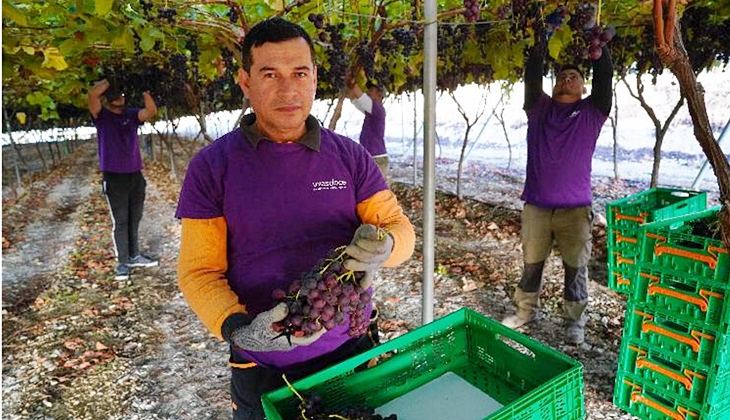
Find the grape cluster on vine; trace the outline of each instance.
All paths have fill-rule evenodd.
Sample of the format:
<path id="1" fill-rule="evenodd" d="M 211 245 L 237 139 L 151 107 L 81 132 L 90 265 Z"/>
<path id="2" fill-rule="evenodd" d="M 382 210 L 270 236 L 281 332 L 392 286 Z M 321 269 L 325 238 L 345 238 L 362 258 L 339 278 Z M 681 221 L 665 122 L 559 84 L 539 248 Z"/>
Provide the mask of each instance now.
<path id="1" fill-rule="evenodd" d="M 366 40 L 362 40 L 358 45 L 356 51 L 358 55 L 360 62 L 366 75 L 368 79 L 373 79 L 375 76 L 375 56 L 374 52 Z"/>
<path id="2" fill-rule="evenodd" d="M 597 10 L 595 4 L 587 2 L 582 2 L 577 4 L 568 23 L 572 30 L 578 32 L 592 28 L 596 25 L 596 16 Z"/>
<path id="3" fill-rule="evenodd" d="M 402 46 L 402 51 L 404 56 L 410 56 L 413 50 L 416 45 L 416 37 L 412 31 L 408 29 L 404 28 L 397 28 L 392 31 L 392 35 L 398 44 Z"/>
<path id="4" fill-rule="evenodd" d="M 476 22 L 479 18 L 481 7 L 478 0 L 463 0 L 463 4 L 465 8 L 463 14 L 467 22 Z"/>
<path id="5" fill-rule="evenodd" d="M 179 53 L 173 53 L 170 57 L 168 62 L 170 66 L 172 76 L 175 81 L 180 83 L 184 83 L 188 80 L 187 57 L 185 54 Z"/>
<path id="6" fill-rule="evenodd" d="M 602 48 L 615 37 L 616 32 L 612 25 L 604 28 L 599 26 L 595 26 L 587 32 L 588 44 L 588 51 L 587 55 L 593 60 L 599 59 L 602 55 Z"/>
<path id="7" fill-rule="evenodd" d="M 177 14 L 177 10 L 170 8 L 159 8 L 158 11 L 158 18 L 161 19 L 167 20 L 169 24 L 174 24 L 175 22 L 175 18 Z"/>
<path id="8" fill-rule="evenodd" d="M 228 9 L 227 16 L 228 18 L 231 23 L 235 23 L 238 21 L 239 15 L 237 10 L 232 6 Z"/>
<path id="9" fill-rule="evenodd" d="M 349 321 L 348 335 L 356 337 L 367 333 L 370 321 L 366 314 L 366 310 L 372 299 L 371 294 L 360 286 L 360 282 L 366 273 L 346 269 L 342 263 L 348 258 L 343 246 L 333 250 L 311 270 L 303 274 L 300 279 L 293 281 L 287 290 L 275 289 L 272 293 L 272 298 L 278 302 L 286 302 L 289 312 L 285 319 L 274 324 L 274 330 L 287 338 L 291 336 L 300 337 L 308 336 L 324 328 L 330 330 Z"/>
<path id="10" fill-rule="evenodd" d="M 552 12 L 545 17 L 545 27 L 546 33 L 548 38 L 553 34 L 555 30 L 559 29 L 564 23 L 568 14 L 568 10 L 564 5 L 560 5 Z"/>
<path id="11" fill-rule="evenodd" d="M 152 1 L 148 2 L 144 0 L 140 0 L 140 5 L 145 16 L 148 16 L 150 11 L 151 11 L 154 6 Z"/>
<path id="12" fill-rule="evenodd" d="M 330 43 L 326 52 L 328 58 L 329 68 L 323 70 L 323 80 L 327 80 L 337 91 L 343 90 L 346 85 L 346 76 L 349 63 L 349 55 L 345 50 L 345 44 L 341 32 L 345 27 L 344 22 L 336 25 L 332 24 L 327 24 L 324 28 L 329 38 Z"/>
<path id="13" fill-rule="evenodd" d="M 315 28 L 319 29 L 323 29 L 324 27 L 324 15 L 322 14 L 310 13 L 308 16 L 308 20 L 314 24 Z"/>
<path id="14" fill-rule="evenodd" d="M 296 420 L 330 420 L 334 419 L 347 420 L 398 420 L 397 414 L 392 414 L 388 416 L 384 417 L 380 414 L 376 414 L 374 408 L 360 407 L 347 408 L 336 413 L 327 410 L 323 403 L 323 399 L 317 394 L 311 394 L 304 397 L 299 397 L 301 401 L 299 405 L 300 413 Z"/>

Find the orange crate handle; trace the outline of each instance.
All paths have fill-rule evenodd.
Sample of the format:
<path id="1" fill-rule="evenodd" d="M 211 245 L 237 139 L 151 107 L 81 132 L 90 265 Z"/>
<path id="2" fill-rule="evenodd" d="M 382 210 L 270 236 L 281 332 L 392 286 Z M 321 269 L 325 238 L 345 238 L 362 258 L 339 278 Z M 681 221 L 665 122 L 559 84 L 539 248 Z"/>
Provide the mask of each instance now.
<path id="1" fill-rule="evenodd" d="M 717 259 L 715 256 L 711 256 L 695 252 L 679 249 L 664 245 L 663 243 L 656 243 L 654 253 L 657 257 L 666 254 L 673 255 L 695 260 L 707 264 L 710 269 L 715 269 L 717 264 Z"/>
<path id="2" fill-rule="evenodd" d="M 660 412 L 666 416 L 675 420 L 686 420 L 688 416 L 699 418 L 699 415 L 680 406 L 676 411 L 650 399 L 644 396 L 638 391 L 633 391 L 631 397 L 631 401 L 642 403 Z"/>
<path id="3" fill-rule="evenodd" d="M 691 347 L 694 352 L 698 353 L 700 349 L 700 336 L 710 340 L 714 339 L 714 337 L 692 330 L 690 334 L 693 336 L 691 338 L 677 333 L 645 320 L 642 325 L 642 333 L 654 332 L 660 334 L 678 341 Z"/>
<path id="4" fill-rule="evenodd" d="M 638 239 L 636 238 L 621 235 L 621 232 L 617 230 L 613 230 L 616 235 L 616 243 L 626 242 L 635 244 L 638 243 Z"/>
<path id="5" fill-rule="evenodd" d="M 700 308 L 702 312 L 707 312 L 708 306 L 708 302 L 707 298 L 703 296 L 699 297 L 694 296 L 679 292 L 675 290 L 657 285 L 658 284 L 650 284 L 648 290 L 648 294 L 651 295 L 658 294 L 667 296 L 682 300 L 688 303 L 696 305 Z"/>
<path id="6" fill-rule="evenodd" d="M 627 220 L 636 222 L 640 223 L 644 223 L 647 213 L 641 213 L 637 216 L 626 215 L 622 214 L 619 210 L 615 210 L 615 215 L 616 221 L 623 220 Z"/>
<path id="7" fill-rule="evenodd" d="M 630 279 L 624 278 L 621 273 L 613 272 L 613 273 L 616 277 L 616 281 L 618 286 L 619 285 L 625 284 L 630 286 L 632 284 L 631 283 Z"/>
<path id="8" fill-rule="evenodd" d="M 620 253 L 619 252 L 615 252 L 617 259 L 616 263 L 619 264 L 630 264 L 632 265 L 636 262 L 632 259 L 622 257 Z"/>
<path id="9" fill-rule="evenodd" d="M 701 379 L 706 379 L 705 376 L 694 372 L 688 369 L 684 369 L 683 374 L 680 374 L 676 372 L 646 359 L 646 356 L 638 356 L 636 363 L 637 369 L 646 368 L 668 377 L 673 380 L 680 383 L 685 387 L 687 391 L 691 391 L 693 385 L 691 377 L 694 376 Z"/>

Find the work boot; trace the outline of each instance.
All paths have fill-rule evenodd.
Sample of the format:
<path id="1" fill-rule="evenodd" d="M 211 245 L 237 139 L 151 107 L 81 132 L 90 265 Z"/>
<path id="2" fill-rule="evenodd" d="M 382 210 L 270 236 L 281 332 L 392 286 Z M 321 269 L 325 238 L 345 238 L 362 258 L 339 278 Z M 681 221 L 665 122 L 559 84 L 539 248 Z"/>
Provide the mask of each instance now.
<path id="1" fill-rule="evenodd" d="M 569 344 L 578 345 L 582 344 L 585 340 L 585 331 L 584 326 L 576 322 L 569 322 L 566 331 L 566 342 Z"/>
<path id="2" fill-rule="evenodd" d="M 588 303 L 587 299 L 580 301 L 564 301 L 564 312 L 566 327 L 566 342 L 575 345 L 581 345 L 585 340 L 585 326 L 587 319 L 585 312 Z"/>
<path id="3" fill-rule="evenodd" d="M 507 317 L 502 320 L 502 324 L 512 329 L 518 328 L 526 324 L 541 319 L 540 312 L 539 292 L 525 292 L 518 286 L 515 291 L 514 301 L 516 306 L 516 313 Z"/>

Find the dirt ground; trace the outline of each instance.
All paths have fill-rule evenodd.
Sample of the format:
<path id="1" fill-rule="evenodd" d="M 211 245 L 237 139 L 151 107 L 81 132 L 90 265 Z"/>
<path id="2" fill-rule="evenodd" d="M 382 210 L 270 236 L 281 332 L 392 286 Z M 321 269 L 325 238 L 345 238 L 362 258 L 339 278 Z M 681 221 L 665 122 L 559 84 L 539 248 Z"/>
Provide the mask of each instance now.
<path id="1" fill-rule="evenodd" d="M 211 336 L 188 308 L 177 288 L 175 270 L 180 230 L 179 222 L 173 218 L 180 184 L 160 162 L 146 162 L 147 200 L 141 229 L 142 251 L 160 259 L 160 267 L 146 270 L 135 269 L 129 281 L 114 281 L 109 212 L 101 192 L 94 143 L 85 143 L 53 170 L 26 187 L 27 193 L 19 199 L 3 196 L 2 371 L 2 419 L 229 419 L 227 346 Z M 435 317 L 440 317 L 465 306 L 498 320 L 510 312 L 510 298 L 521 271 L 521 253 L 519 243 L 519 180 L 489 168 L 470 167 L 464 195 L 470 197 L 460 202 L 450 193 L 454 183 L 452 175 L 439 176 L 436 215 Z M 605 286 L 605 231 L 597 224 L 592 269 L 590 313 L 586 343 L 579 347 L 564 345 L 561 322 L 562 270 L 557 256 L 548 260 L 543 298 L 546 316 L 540 323 L 524 329 L 524 333 L 584 363 L 587 419 L 632 419 L 611 404 L 625 299 Z M 421 326 L 421 263 L 422 190 L 412 184 L 412 168 L 394 161 L 392 174 L 393 188 L 419 232 L 416 255 L 398 268 L 383 270 L 376 284 L 375 301 L 381 310 L 380 327 L 386 340 Z M 637 187 L 596 182 L 597 211 L 607 202 L 636 192 Z"/>

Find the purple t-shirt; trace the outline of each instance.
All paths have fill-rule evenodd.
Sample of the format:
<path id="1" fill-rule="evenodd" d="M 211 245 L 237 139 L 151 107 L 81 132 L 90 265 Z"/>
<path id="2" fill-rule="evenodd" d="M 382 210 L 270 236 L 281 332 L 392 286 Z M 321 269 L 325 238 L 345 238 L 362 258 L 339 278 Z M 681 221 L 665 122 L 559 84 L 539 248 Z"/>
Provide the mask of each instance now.
<path id="1" fill-rule="evenodd" d="M 116 114 L 103 107 L 94 121 L 99 145 L 99 169 L 103 172 L 130 173 L 142 171 L 142 157 L 139 151 L 139 136 L 136 130 L 142 123 L 137 116 L 140 108 L 125 108 L 121 114 Z"/>
<path id="2" fill-rule="evenodd" d="M 569 208 L 592 205 L 591 183 L 592 158 L 601 129 L 607 117 L 587 98 L 571 104 L 558 103 L 544 92 L 534 106 L 527 111 L 528 121 L 527 139 L 528 151 L 526 181 L 522 197 L 525 202 L 544 208 Z"/>
<path id="3" fill-rule="evenodd" d="M 138 118 L 139 108 L 125 108 L 121 114 L 114 113 L 103 107 L 97 118 L 92 120 L 97 129 L 99 164 L 101 172 L 130 173 L 141 171 L 143 167 L 140 151 L 137 129 L 141 124 Z"/>
<path id="4" fill-rule="evenodd" d="M 287 287 L 304 272 L 312 268 L 333 248 L 348 244 L 360 223 L 356 210 L 356 204 L 388 188 L 377 166 L 363 147 L 351 140 L 320 127 L 311 116 L 307 127 L 314 121 L 316 127 L 308 132 L 309 141 L 283 144 L 271 142 L 263 138 L 251 139 L 240 129 L 227 134 L 200 151 L 190 162 L 180 196 L 176 217 L 199 219 L 225 217 L 228 229 L 227 240 L 228 282 L 252 317 L 273 307 L 272 290 Z M 334 350 L 350 338 L 347 334 L 348 325 L 342 325 L 328 332 L 314 344 L 283 352 L 238 352 L 247 359 L 264 366 L 281 368 L 305 361 Z"/>
<path id="5" fill-rule="evenodd" d="M 385 131 L 385 107 L 379 102 L 372 99 L 372 106 L 371 113 L 365 112 L 364 120 L 360 136 L 359 141 L 372 156 L 382 156 L 387 154 L 384 137 Z"/>

